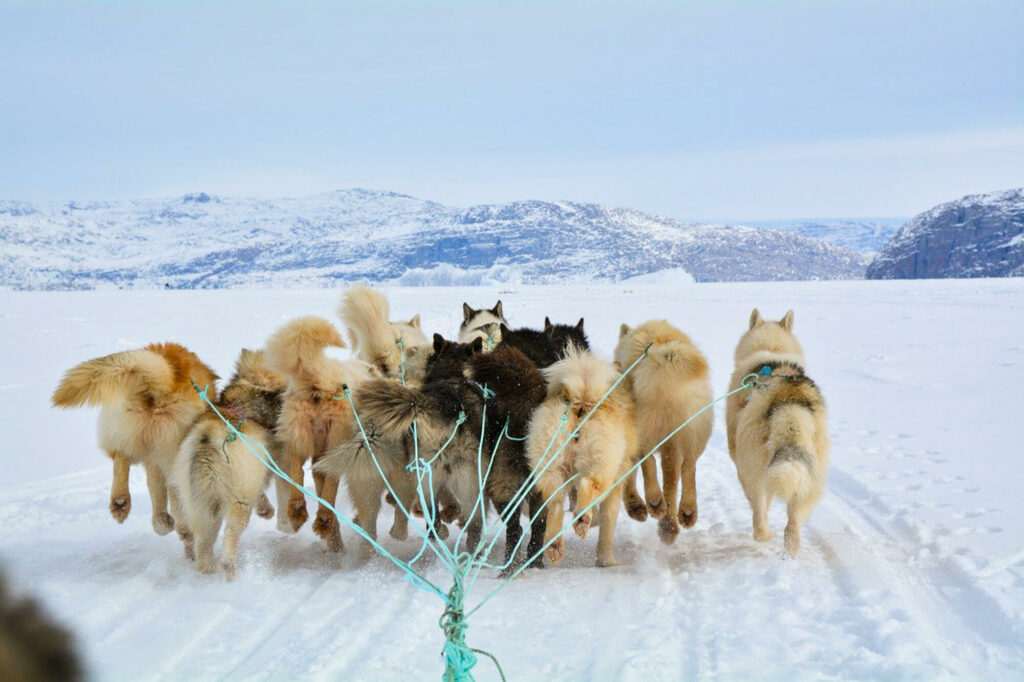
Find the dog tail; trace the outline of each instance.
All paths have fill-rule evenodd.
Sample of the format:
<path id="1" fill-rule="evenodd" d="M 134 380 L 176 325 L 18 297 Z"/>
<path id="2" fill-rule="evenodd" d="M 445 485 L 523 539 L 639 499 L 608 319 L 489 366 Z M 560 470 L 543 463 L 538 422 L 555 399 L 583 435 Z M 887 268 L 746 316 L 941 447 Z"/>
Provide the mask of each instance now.
<path id="1" fill-rule="evenodd" d="M 378 367 L 388 375 L 396 372 L 401 359 L 394 332 L 389 319 L 389 305 L 386 297 L 377 291 L 365 286 L 354 286 L 347 291 L 338 309 L 338 314 L 347 327 L 354 347 L 362 359 Z"/>
<path id="2" fill-rule="evenodd" d="M 392 380 L 377 379 L 363 384 L 353 393 L 353 407 L 367 433 L 372 433 L 387 440 L 397 440 L 407 432 L 416 418 L 427 414 L 429 406 L 423 393 L 417 388 L 406 386 Z"/>
<path id="3" fill-rule="evenodd" d="M 648 352 L 647 360 L 653 367 L 675 368 L 685 372 L 691 376 L 699 376 L 708 374 L 708 363 L 701 353 L 691 346 L 674 341 L 667 343 L 653 345 Z"/>
<path id="4" fill-rule="evenodd" d="M 336 328 L 325 319 L 314 316 L 307 316 L 290 321 L 275 332 L 268 340 L 265 347 L 266 363 L 272 370 L 301 381 L 313 381 L 318 375 L 327 358 L 324 353 L 325 348 L 331 346 L 345 348 L 345 343 Z"/>
<path id="5" fill-rule="evenodd" d="M 382 471 L 386 473 L 393 468 L 395 462 L 400 459 L 401 441 L 386 440 L 378 433 L 367 431 L 365 439 L 362 433 L 357 433 L 328 452 L 313 465 L 313 469 L 330 477 L 335 477 L 347 480 L 350 488 L 371 484 L 380 480 Z"/>
<path id="6" fill-rule="evenodd" d="M 796 404 L 784 404 L 775 409 L 770 417 L 770 427 L 769 446 L 774 445 L 773 455 L 766 472 L 766 487 L 770 495 L 789 501 L 812 497 L 819 488 L 819 469 L 812 438 L 815 426 L 811 410 L 807 406 Z"/>
<path id="7" fill-rule="evenodd" d="M 53 405 L 59 407 L 74 407 L 84 405 L 105 405 L 119 402 L 134 394 L 143 393 L 158 396 L 170 393 L 174 387 L 174 370 L 164 356 L 150 350 L 143 349 L 120 352 L 86 361 L 68 369 L 51 398 Z"/>
<path id="8" fill-rule="evenodd" d="M 493 352 L 486 354 L 475 354 L 468 363 L 466 373 L 468 378 L 494 391 L 498 399 L 499 407 L 507 417 L 511 428 L 517 433 L 523 432 L 533 411 L 544 400 L 547 390 L 547 384 L 542 373 L 534 363 L 519 349 L 506 345 L 498 345 Z"/>

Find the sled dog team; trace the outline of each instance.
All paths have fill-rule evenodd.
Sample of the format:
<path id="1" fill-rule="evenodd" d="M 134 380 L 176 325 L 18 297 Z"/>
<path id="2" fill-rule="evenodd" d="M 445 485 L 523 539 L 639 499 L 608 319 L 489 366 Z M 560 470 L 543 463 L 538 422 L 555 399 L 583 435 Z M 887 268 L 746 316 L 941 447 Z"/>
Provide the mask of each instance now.
<path id="1" fill-rule="evenodd" d="M 90 360 L 68 370 L 51 398 L 56 407 L 99 405 L 99 444 L 114 463 L 109 512 L 120 524 L 131 511 L 128 471 L 136 463 L 145 467 L 156 534 L 178 533 L 186 555 L 200 571 L 235 575 L 237 544 L 253 513 L 271 518 L 275 510 L 265 493 L 271 474 L 201 398 L 193 386 L 204 388 L 219 412 L 250 442 L 262 445 L 292 481 L 303 485 L 305 463 L 310 459 L 316 494 L 333 505 L 342 479 L 356 511 L 355 522 L 374 539 L 383 500 L 396 507 L 389 535 L 400 540 L 410 536 L 408 517 L 401 508 L 432 522 L 414 532 L 438 542 L 447 540 L 449 523 L 465 528 L 467 548 L 478 547 L 487 506 L 476 504 L 481 494 L 506 527 L 504 568 L 564 558 L 565 496 L 569 496 L 575 533 L 582 538 L 598 525 L 597 565 L 616 565 L 612 539 L 621 504 L 635 521 L 657 518 L 658 536 L 667 544 L 698 520 L 696 464 L 712 433 L 712 410 L 696 414 L 713 399 L 707 361 L 686 334 L 662 319 L 621 327 L 613 363 L 591 353 L 581 318 L 576 325 L 553 324 L 545 317 L 543 329 L 509 328 L 501 304 L 480 311 L 465 304 L 457 341 L 423 334 L 419 314 L 407 321 L 391 322 L 387 298 L 369 287 L 348 288 L 338 312 L 349 333 L 353 358 L 344 362 L 326 356 L 325 348 L 347 346 L 333 323 L 313 316 L 291 320 L 274 333 L 261 350 L 242 350 L 230 381 L 218 392 L 215 372 L 181 344 L 159 343 Z M 755 387 L 731 394 L 726 408 L 728 448 L 753 513 L 753 536 L 758 541 L 771 540 L 767 509 L 777 496 L 788 504 L 785 549 L 794 556 L 800 549 L 800 529 L 824 490 L 829 448 L 824 400 L 816 384 L 804 373 L 802 348 L 793 334 L 793 311 L 778 321 L 764 320 L 755 308 L 737 346 L 730 391 L 739 389 L 749 374 L 758 375 Z M 310 518 L 304 494 L 276 476 L 277 529 L 293 534 Z M 338 518 L 321 503 L 311 526 L 329 551 L 343 551 Z M 408 466 L 416 455 L 431 462 L 432 475 L 419 482 Z M 658 453 L 641 461 L 643 495 L 638 491 L 636 470 L 615 485 L 640 458 L 658 446 Z M 526 551 L 516 552 L 523 537 L 523 515 L 530 525 Z M 214 544 L 224 526 L 220 561 L 214 557 Z M 373 552 L 369 543 L 361 542 L 364 557 Z M 666 440 L 680 424 L 693 421 Z"/>

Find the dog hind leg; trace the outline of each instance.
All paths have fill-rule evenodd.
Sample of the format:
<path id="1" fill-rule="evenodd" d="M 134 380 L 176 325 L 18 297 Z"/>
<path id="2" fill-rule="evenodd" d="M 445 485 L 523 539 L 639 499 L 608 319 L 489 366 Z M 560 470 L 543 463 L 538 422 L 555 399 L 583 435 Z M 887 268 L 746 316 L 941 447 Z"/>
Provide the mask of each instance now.
<path id="1" fill-rule="evenodd" d="M 623 496 L 627 514 L 636 521 L 643 522 L 647 520 L 648 516 L 648 512 L 647 505 L 638 493 L 636 482 L 637 478 L 637 470 L 632 470 L 624 483 L 624 492 Z"/>
<path id="2" fill-rule="evenodd" d="M 109 509 L 112 516 L 118 523 L 123 523 L 130 513 L 131 507 L 131 497 L 129 487 L 129 478 L 130 462 L 125 455 L 115 451 L 108 451 L 108 455 L 113 459 L 113 476 Z"/>
<path id="3" fill-rule="evenodd" d="M 275 510 L 265 492 L 261 492 L 257 501 L 256 513 L 260 518 L 267 519 L 273 518 Z"/>
<path id="4" fill-rule="evenodd" d="M 641 469 L 643 477 L 645 496 L 649 513 L 654 518 L 659 519 L 665 517 L 665 509 L 664 498 L 657 474 L 657 466 L 654 453 L 643 459 L 641 463 Z"/>
<path id="5" fill-rule="evenodd" d="M 695 477 L 697 456 L 693 454 L 688 449 L 683 451 L 682 464 L 682 492 L 680 500 L 678 519 L 682 525 L 687 528 L 693 527 L 697 520 L 698 512 L 696 482 Z"/>
<path id="6" fill-rule="evenodd" d="M 162 469 L 156 463 L 146 462 L 145 467 L 147 483 L 152 503 L 152 525 L 155 532 L 162 537 L 175 528 L 175 521 L 168 512 L 167 483 Z"/>
<path id="7" fill-rule="evenodd" d="M 240 536 L 250 522 L 252 509 L 251 505 L 240 502 L 234 502 L 229 507 L 227 511 L 220 566 L 228 581 L 232 581 L 235 577 L 237 565 L 237 547 Z"/>
<path id="8" fill-rule="evenodd" d="M 600 505 L 601 522 L 599 532 L 597 551 L 597 567 L 611 567 L 619 564 L 613 553 L 613 547 L 614 531 L 618 516 L 622 493 L 621 485 L 610 491 Z"/>
<path id="9" fill-rule="evenodd" d="M 328 551 L 336 553 L 343 551 L 343 547 L 338 519 L 329 508 L 320 501 L 312 528 L 314 532 L 322 539 Z M 318 496 L 333 506 L 336 500 L 339 483 L 339 478 L 329 477 L 315 471 L 313 475 Z"/>
<path id="10" fill-rule="evenodd" d="M 662 454 L 663 494 L 666 506 L 665 511 L 665 516 L 659 520 L 658 535 L 665 544 L 670 544 L 675 541 L 679 533 L 679 527 L 677 517 L 677 505 L 681 464 L 680 454 L 674 445 L 670 442 L 663 445 Z"/>

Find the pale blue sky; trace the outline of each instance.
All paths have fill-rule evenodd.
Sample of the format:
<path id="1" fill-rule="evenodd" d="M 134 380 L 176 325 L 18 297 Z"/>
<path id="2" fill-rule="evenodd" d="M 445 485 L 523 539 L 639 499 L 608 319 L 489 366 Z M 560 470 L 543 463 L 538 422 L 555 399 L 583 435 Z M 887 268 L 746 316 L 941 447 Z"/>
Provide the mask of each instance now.
<path id="1" fill-rule="evenodd" d="M 34 200 L 151 197 L 199 191 L 245 196 L 294 196 L 353 186 L 395 190 L 455 205 L 527 199 L 573 199 L 628 206 L 685 219 L 742 219 L 909 215 L 961 194 L 1024 186 L 1024 1 L 1010 2 L 633 2 L 113 3 L 0 2 L 0 198 Z"/>

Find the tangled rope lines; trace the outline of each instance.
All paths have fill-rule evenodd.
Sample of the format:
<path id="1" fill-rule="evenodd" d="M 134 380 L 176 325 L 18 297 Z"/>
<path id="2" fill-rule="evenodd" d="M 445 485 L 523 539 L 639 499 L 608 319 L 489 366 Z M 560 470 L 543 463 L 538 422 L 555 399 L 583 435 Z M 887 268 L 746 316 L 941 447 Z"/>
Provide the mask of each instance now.
<path id="1" fill-rule="evenodd" d="M 512 557 L 499 565 L 489 562 L 488 557 L 502 535 L 503 525 L 511 514 L 519 514 L 520 506 L 543 476 L 624 380 L 649 357 L 650 345 L 636 360 L 621 372 L 614 382 L 570 430 L 570 405 L 565 410 L 538 463 L 504 510 L 499 510 L 499 523 L 487 524 L 485 489 L 497 449 L 503 439 L 522 440 L 509 434 L 507 420 L 497 437 L 489 457 L 484 452 L 487 409 L 493 409 L 494 393 L 485 385 L 475 384 L 484 400 L 477 454 L 477 473 L 480 492 L 468 517 L 478 514 L 482 527 L 480 535 L 461 549 L 468 524 L 464 526 L 451 546 L 437 534 L 435 519 L 437 508 L 433 493 L 433 466 L 468 422 L 465 413 L 461 411 L 449 438 L 433 453 L 420 453 L 420 435 L 414 418 L 410 431 L 414 452 L 407 468 L 417 479 L 417 493 L 425 524 L 411 524 L 423 541 L 413 559 L 405 561 L 395 556 L 354 521 L 321 497 L 290 478 L 261 443 L 250 439 L 222 414 L 208 395 L 209 387 L 193 386 L 200 397 L 226 426 L 230 435 L 242 443 L 273 474 L 329 509 L 340 522 L 354 531 L 376 551 L 400 568 L 413 585 L 440 598 L 445 605 L 438 624 L 445 636 L 443 651 L 445 669 L 443 679 L 453 682 L 470 681 L 480 653 L 492 659 L 504 680 L 504 674 L 496 658 L 490 653 L 469 647 L 466 636 L 469 620 L 476 611 L 502 591 L 536 559 L 617 488 L 663 445 L 714 405 L 741 391 L 751 392 L 763 379 L 756 374 L 748 374 L 737 388 L 708 402 L 641 456 L 605 490 L 577 509 L 570 522 L 545 539 L 544 544 L 517 567 Z M 350 389 L 346 385 L 343 395 L 334 398 L 349 401 L 365 447 L 401 514 L 411 521 L 413 512 L 405 507 L 386 476 L 358 411 Z M 415 565 L 427 551 L 435 555 L 451 577 L 451 584 L 446 588 L 429 579 Z M 486 570 L 500 571 L 504 579 L 471 607 L 465 605 L 481 573 Z M 579 474 L 572 474 L 544 499 L 544 503 L 534 512 L 532 521 L 545 512 L 549 503 L 578 481 Z M 397 345 L 402 358 L 399 372 L 404 385 L 405 378 L 405 349 L 399 338 Z M 509 556 L 514 557 L 526 535 L 522 534 Z"/>

